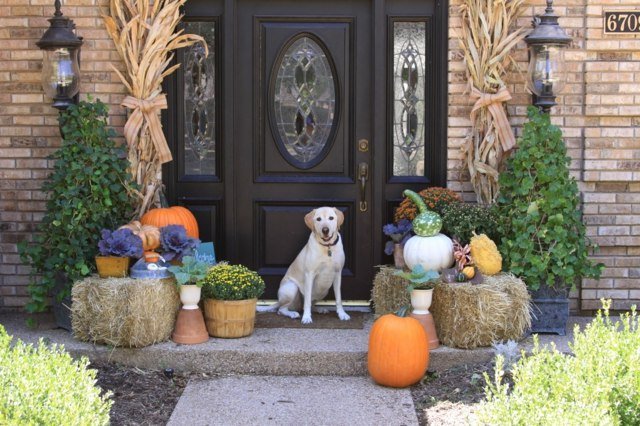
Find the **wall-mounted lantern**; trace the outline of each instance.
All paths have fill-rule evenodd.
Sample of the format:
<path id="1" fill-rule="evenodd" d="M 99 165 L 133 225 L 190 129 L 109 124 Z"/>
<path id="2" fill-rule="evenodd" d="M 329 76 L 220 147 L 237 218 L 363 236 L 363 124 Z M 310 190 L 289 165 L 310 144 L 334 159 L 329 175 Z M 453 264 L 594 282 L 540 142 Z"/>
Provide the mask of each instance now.
<path id="1" fill-rule="evenodd" d="M 36 45 L 44 51 L 42 78 L 43 88 L 46 94 L 54 100 L 53 107 L 63 111 L 74 102 L 74 96 L 79 92 L 80 80 L 79 55 L 82 39 L 75 34 L 75 25 L 71 19 L 64 17 L 60 9 L 61 5 L 60 0 L 54 0 L 55 12 L 53 17 L 49 19 L 50 25 Z"/>
<path id="2" fill-rule="evenodd" d="M 553 0 L 546 0 L 547 6 L 543 15 L 535 16 L 533 24 L 534 30 L 524 38 L 529 48 L 528 88 L 534 95 L 532 103 L 544 112 L 549 112 L 551 107 L 556 105 L 555 99 L 565 86 L 565 69 L 564 52 L 572 40 L 558 22 L 558 16 L 553 13 Z"/>

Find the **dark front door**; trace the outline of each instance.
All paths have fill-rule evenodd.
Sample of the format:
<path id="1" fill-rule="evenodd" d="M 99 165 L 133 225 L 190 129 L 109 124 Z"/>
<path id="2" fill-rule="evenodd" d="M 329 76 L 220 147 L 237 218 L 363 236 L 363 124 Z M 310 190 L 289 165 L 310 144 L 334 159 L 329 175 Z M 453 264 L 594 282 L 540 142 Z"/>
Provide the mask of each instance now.
<path id="1" fill-rule="evenodd" d="M 369 300 L 375 265 L 384 263 L 381 225 L 391 220 L 390 213 L 404 188 L 420 189 L 445 182 L 445 139 L 446 47 L 446 5 L 402 0 L 272 0 L 190 0 L 185 7 L 185 29 L 205 36 L 211 53 L 207 58 L 197 46 L 179 53 L 177 58 L 184 66 L 167 87 L 173 107 L 166 115 L 165 128 L 173 137 L 177 161 L 166 169 L 170 198 L 192 209 L 204 227 L 203 239 L 214 238 L 219 257 L 257 269 L 267 283 L 266 298 L 275 298 L 281 277 L 310 236 L 302 218 L 313 208 L 328 205 L 341 209 L 346 217 L 341 232 L 347 260 L 343 274 L 343 297 L 348 300 Z M 444 17 L 440 23 L 432 18 L 439 10 Z"/>

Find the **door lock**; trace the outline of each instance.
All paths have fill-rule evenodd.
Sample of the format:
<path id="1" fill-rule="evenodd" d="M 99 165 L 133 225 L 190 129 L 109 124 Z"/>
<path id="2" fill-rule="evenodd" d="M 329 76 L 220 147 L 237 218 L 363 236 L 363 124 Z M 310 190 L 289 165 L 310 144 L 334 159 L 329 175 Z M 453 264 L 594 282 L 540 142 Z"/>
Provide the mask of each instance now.
<path id="1" fill-rule="evenodd" d="M 368 209 L 368 204 L 366 200 L 366 184 L 369 177 L 369 173 L 368 164 L 365 162 L 360 162 L 358 169 L 358 176 L 360 183 L 360 201 L 359 208 L 361 212 L 366 212 Z"/>
<path id="2" fill-rule="evenodd" d="M 360 152 L 368 152 L 369 150 L 369 141 L 366 139 L 360 139 L 358 142 L 358 148 Z"/>

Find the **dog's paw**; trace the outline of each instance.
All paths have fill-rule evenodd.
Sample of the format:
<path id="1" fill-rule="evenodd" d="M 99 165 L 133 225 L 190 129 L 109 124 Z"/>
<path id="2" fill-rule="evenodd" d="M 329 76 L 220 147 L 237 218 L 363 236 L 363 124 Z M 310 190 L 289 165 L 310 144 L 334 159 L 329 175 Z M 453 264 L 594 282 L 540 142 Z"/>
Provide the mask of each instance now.
<path id="1" fill-rule="evenodd" d="M 283 315 L 288 317 L 292 319 L 296 319 L 300 317 L 300 315 L 299 313 L 295 311 L 284 310 L 280 310 L 277 312 L 279 315 Z"/>
<path id="2" fill-rule="evenodd" d="M 302 320 L 301 319 L 302 324 L 309 324 L 313 322 L 311 316 L 309 315 L 303 315 Z"/>
<path id="3" fill-rule="evenodd" d="M 338 314 L 339 319 L 345 321 L 350 320 L 351 318 L 347 313 L 343 311 L 339 311 Z"/>

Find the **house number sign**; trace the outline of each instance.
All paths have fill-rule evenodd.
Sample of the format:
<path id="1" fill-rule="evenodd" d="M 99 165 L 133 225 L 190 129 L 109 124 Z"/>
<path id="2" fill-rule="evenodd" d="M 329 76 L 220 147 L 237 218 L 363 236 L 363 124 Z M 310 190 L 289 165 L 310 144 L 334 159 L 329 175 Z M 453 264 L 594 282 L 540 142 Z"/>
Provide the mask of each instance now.
<path id="1" fill-rule="evenodd" d="M 640 11 L 624 11 L 619 10 L 615 11 L 604 11 L 604 34 L 640 34 Z"/>

